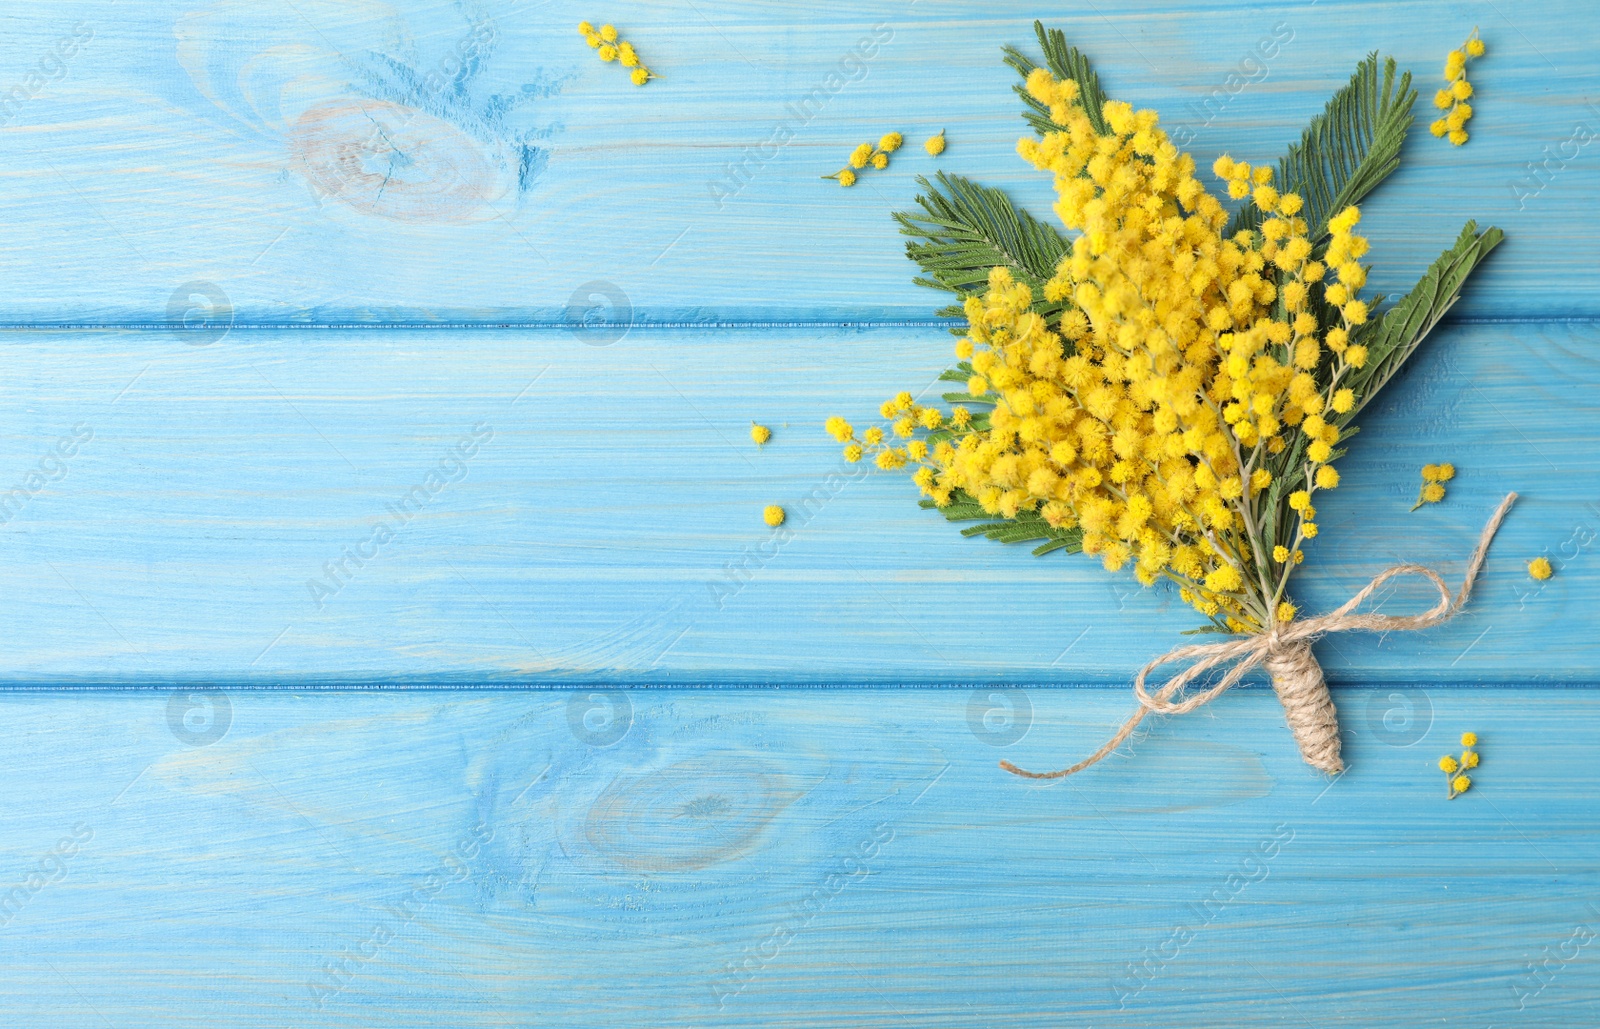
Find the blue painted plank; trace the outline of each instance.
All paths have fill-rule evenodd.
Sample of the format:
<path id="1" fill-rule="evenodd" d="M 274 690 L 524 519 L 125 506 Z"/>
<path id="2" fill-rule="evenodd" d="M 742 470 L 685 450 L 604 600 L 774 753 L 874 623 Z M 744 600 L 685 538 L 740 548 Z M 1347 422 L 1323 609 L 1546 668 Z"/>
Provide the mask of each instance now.
<path id="1" fill-rule="evenodd" d="M 1424 127 L 1445 52 L 1479 23 L 1491 50 L 1471 71 L 1479 91 L 1471 144 L 1457 150 L 1417 129 L 1402 170 L 1369 208 L 1378 290 L 1406 288 L 1470 216 L 1505 227 L 1510 238 L 1457 313 L 1478 317 L 1597 317 L 1600 247 L 1589 216 L 1600 196 L 1600 163 L 1589 140 L 1600 133 L 1600 75 L 1591 59 L 1600 31 L 1585 0 L 1560 0 L 1516 9 L 1453 2 L 1264 4 L 1157 0 L 1055 13 L 1030 3 L 860 3 L 821 18 L 814 4 L 741 5 L 685 0 L 614 12 L 665 78 L 641 90 L 592 56 L 573 26 L 596 12 L 575 4 L 297 2 L 290 10 L 274 4 L 67 0 L 0 13 L 0 127 L 5 218 L 0 219 L 0 324 L 157 324 L 209 316 L 253 324 L 417 324 L 561 322 L 614 287 L 639 322 L 890 321 L 926 318 L 938 299 L 914 286 L 888 213 L 911 202 L 915 175 L 945 168 L 1005 187 L 1040 214 L 1049 214 L 1049 184 L 1012 153 L 1021 125 L 999 46 L 1031 42 L 1030 19 L 1047 14 L 1092 56 L 1114 95 L 1160 109 L 1205 165 L 1223 150 L 1262 161 L 1276 157 L 1370 48 L 1383 48 L 1418 73 Z M 893 127 L 911 140 L 892 168 L 845 193 L 824 180 L 856 143 Z M 951 149 L 934 162 L 916 144 L 945 126 Z"/>
<path id="2" fill-rule="evenodd" d="M 0 419 L 0 487 L 7 487 L 0 587 L 15 598 L 0 675 L 7 682 L 223 680 L 270 684 L 624 681 L 638 683 L 1119 683 L 1199 620 L 1168 592 L 1142 590 L 1082 557 L 1031 558 L 1027 549 L 962 538 L 936 514 L 918 509 L 910 482 L 845 464 L 819 424 L 834 412 L 864 423 L 897 388 L 933 393 L 952 340 L 938 328 L 635 330 L 606 347 L 557 331 L 239 331 L 206 348 L 138 333 L 17 332 L 1 337 L 11 394 Z M 1592 443 L 1600 376 L 1592 325 L 1458 325 L 1442 329 L 1363 421 L 1298 583 L 1303 610 L 1330 610 L 1388 565 L 1413 559 L 1459 577 L 1484 519 L 1508 489 L 1524 495 L 1496 543 L 1470 610 L 1447 626 L 1424 633 L 1336 636 L 1318 649 L 1336 681 L 1591 682 L 1600 652 L 1588 615 L 1600 601 L 1600 459 Z M 1421 464 L 1449 460 L 1460 469 L 1445 502 L 1411 514 Z M 1422 609 L 1432 601 L 1406 583 L 1383 596 L 1386 612 Z M 1542 552 L 1559 568 L 1541 588 L 1522 567 Z M 790 512 L 782 534 L 761 524 L 761 507 L 777 502 Z M 773 441 L 759 450 L 747 437 L 752 419 L 773 427 Z"/>
<path id="3" fill-rule="evenodd" d="M 997 770 L 997 757 L 1047 764 L 1094 746 L 1129 706 L 1123 691 L 1033 691 L 1008 732 L 1001 699 L 965 693 L 633 691 L 624 700 L 576 694 L 230 694 L 226 705 L 146 694 L 0 695 L 10 760 L 0 784 L 0 854 L 8 896 L 0 993 L 10 1027 L 111 1024 L 121 1027 L 726 1026 L 1194 1027 L 1492 1025 L 1530 1028 L 1584 1026 L 1599 1002 L 1596 781 L 1585 774 L 1600 713 L 1592 692 L 1340 689 L 1351 770 L 1333 783 L 1301 767 L 1270 693 L 1230 694 L 1203 713 L 1157 725 L 1124 756 L 1055 786 L 1030 786 Z M 1448 802 L 1434 762 L 1466 728 L 1480 732 L 1484 760 L 1471 793 Z"/>

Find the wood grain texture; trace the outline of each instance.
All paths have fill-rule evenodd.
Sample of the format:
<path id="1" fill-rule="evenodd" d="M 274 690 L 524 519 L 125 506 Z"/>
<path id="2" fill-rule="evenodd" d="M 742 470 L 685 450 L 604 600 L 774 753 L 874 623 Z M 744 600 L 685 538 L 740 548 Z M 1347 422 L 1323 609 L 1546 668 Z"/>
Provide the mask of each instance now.
<path id="1" fill-rule="evenodd" d="M 8 645 L 1 656 L 0 1023 L 31 1027 L 831 1026 L 1574 1027 L 1600 1009 L 1599 788 L 1586 772 L 1600 717 L 1596 680 L 1600 244 L 1591 217 L 1600 195 L 1600 30 L 1588 3 L 1146 0 L 1054 10 L 1013 2 L 663 2 L 607 11 L 560 3 L 342 0 L 60 0 L 0 10 L 0 534 Z M 934 169 L 975 175 L 1045 214 L 1050 188 L 1012 153 L 1021 125 L 998 47 L 1027 43 L 1041 15 L 1090 54 L 1113 95 L 1159 109 L 1198 157 L 1274 158 L 1372 47 L 1414 69 L 1426 105 L 1447 49 L 1482 26 L 1472 143 L 1455 151 L 1418 131 L 1400 171 L 1367 206 L 1378 291 L 1404 289 L 1470 216 L 1509 233 L 1450 320 L 1363 422 L 1301 581 L 1302 607 L 1329 609 L 1390 563 L 1417 559 L 1455 578 L 1485 516 L 1508 488 L 1522 493 L 1466 615 L 1433 632 L 1323 641 L 1351 770 L 1331 783 L 1302 767 L 1273 695 L 1249 686 L 1149 731 L 1083 777 L 1040 787 L 1000 773 L 998 758 L 1041 769 L 1090 753 L 1129 712 L 1128 674 L 1195 623 L 1170 594 L 1138 590 L 1085 562 L 968 540 L 916 504 L 906 481 L 845 466 L 819 426 L 828 413 L 866 419 L 896 389 L 931 390 L 950 353 L 888 218 Z M 640 91 L 593 57 L 572 28 L 613 17 L 665 79 Z M 847 192 L 820 180 L 855 144 L 892 128 L 911 141 L 892 168 Z M 1447 803 L 1435 762 L 1465 729 L 1480 733 L 1485 761 L 1471 793 Z M 1420 465 L 1447 459 L 1461 469 L 1445 503 L 1408 515 Z M 915 146 L 943 126 L 951 149 L 935 163 Z M 1542 552 L 1558 574 L 1536 588 L 1522 564 Z M 1392 613 L 1427 601 L 1407 585 L 1381 598 Z M 790 510 L 782 536 L 760 524 L 768 503 Z M 752 418 L 775 429 L 765 449 L 747 441 Z"/>
<path id="2" fill-rule="evenodd" d="M 1417 73 L 1421 120 L 1400 172 L 1369 206 L 1377 291 L 1407 288 L 1470 217 L 1505 228 L 1509 240 L 1473 285 L 1458 314 L 1486 317 L 1600 317 L 1600 243 L 1589 229 L 1600 188 L 1600 74 L 1591 58 L 1597 29 L 1584 0 L 1510 6 L 1448 2 L 1265 4 L 1155 0 L 1054 12 L 1029 3 L 860 3 L 824 13 L 812 3 L 659 2 L 615 14 L 665 79 L 639 90 L 593 56 L 573 26 L 596 12 L 572 3 L 299 1 L 288 7 L 249 0 L 139 3 L 70 0 L 0 13 L 0 67 L 23 85 L 21 101 L 0 111 L 6 217 L 0 227 L 1 324 L 161 324 L 222 309 L 239 324 L 560 323 L 591 303 L 579 287 L 600 280 L 619 288 L 639 322 L 898 321 L 926 318 L 938 299 L 913 285 L 889 212 L 911 202 L 915 175 L 945 168 L 1003 187 L 1040 214 L 1049 215 L 1049 183 L 1012 152 L 1022 126 L 999 47 L 1031 44 L 1031 19 L 1046 16 L 1094 59 L 1113 95 L 1158 109 L 1206 167 L 1219 152 L 1273 161 L 1369 49 L 1380 48 Z M 1492 49 L 1471 71 L 1478 92 L 1471 144 L 1457 150 L 1425 134 L 1444 54 L 1478 22 Z M 890 169 L 845 192 L 823 180 L 857 143 L 891 128 L 912 140 Z M 946 127 L 951 149 L 935 162 L 915 144 Z M 221 301 L 179 290 L 207 283 Z"/>
<path id="3" fill-rule="evenodd" d="M 940 329 L 633 330 L 611 346 L 588 346 L 567 332 L 239 331 L 206 348 L 137 333 L 14 333 L 3 340 L 14 400 L 0 415 L 0 483 L 8 544 L 0 553 L 0 585 L 29 602 L 13 611 L 0 673 L 10 684 L 184 679 L 272 684 L 617 681 L 639 683 L 1118 683 L 1199 620 L 1171 594 L 1105 574 L 1094 561 L 963 538 L 936 514 L 919 509 L 908 480 L 845 464 L 819 424 L 827 413 L 868 416 L 899 387 L 931 393 L 952 341 Z M 1592 682 L 1597 644 L 1586 615 L 1600 600 L 1600 456 L 1573 441 L 1574 426 L 1593 425 L 1600 369 L 1589 325 L 1459 325 L 1442 330 L 1367 415 L 1319 519 L 1327 530 L 1310 549 L 1297 597 L 1307 611 L 1330 610 L 1389 564 L 1418 560 L 1457 578 L 1487 515 L 1509 489 L 1525 494 L 1497 541 L 1470 610 L 1447 626 L 1424 633 L 1333 637 L 1319 651 L 1336 681 Z M 1461 468 L 1445 502 L 1410 515 L 1422 464 L 1446 459 Z M 1385 611 L 1430 605 L 1420 584 L 1385 594 Z M 1522 566 L 1544 552 L 1559 570 L 1540 588 Z M 776 502 L 790 513 L 780 533 L 761 524 L 761 507 Z M 758 449 L 747 436 L 752 419 L 774 427 L 773 441 Z M 56 459 L 59 439 L 93 434 Z"/>
<path id="4" fill-rule="evenodd" d="M 1339 689 L 1352 771 L 1331 783 L 1301 767 L 1275 701 L 1265 690 L 1235 692 L 1202 714 L 1156 726 L 1126 755 L 1065 783 L 1034 788 L 997 770 L 997 757 L 1044 764 L 1093 746 L 1128 707 L 1121 692 L 1033 690 L 1021 741 L 1002 747 L 1007 701 L 965 693 L 630 691 L 625 700 L 576 694 L 232 694 L 221 740 L 187 747 L 174 738 L 167 697 L 140 693 L 0 697 L 10 757 L 0 788 L 0 865 L 5 887 L 24 882 L 64 837 L 77 839 L 7 917 L 0 995 L 11 1027 L 111 1024 L 120 1027 L 735 1026 L 1358 1027 L 1582 1025 L 1599 1002 L 1596 782 L 1582 774 L 1600 718 L 1593 692 Z M 1434 761 L 1468 727 L 1479 731 L 1484 761 L 1470 794 L 1448 802 Z"/>

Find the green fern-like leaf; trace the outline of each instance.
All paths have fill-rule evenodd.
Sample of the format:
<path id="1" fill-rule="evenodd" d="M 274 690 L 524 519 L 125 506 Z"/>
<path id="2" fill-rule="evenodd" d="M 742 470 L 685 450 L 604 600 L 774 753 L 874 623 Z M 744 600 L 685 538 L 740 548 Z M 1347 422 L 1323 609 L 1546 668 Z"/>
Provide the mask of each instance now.
<path id="1" fill-rule="evenodd" d="M 1082 548 L 1082 533 L 1080 529 L 1056 529 L 1035 511 L 1025 511 L 1010 519 L 999 519 L 985 510 L 966 491 L 956 490 L 949 504 L 940 508 L 930 499 L 920 501 L 922 507 L 937 510 L 951 522 L 983 520 L 981 524 L 962 529 L 962 536 L 981 536 L 1003 543 L 1023 543 L 1044 540 L 1032 553 L 1041 556 L 1059 550 L 1077 554 Z"/>
<path id="2" fill-rule="evenodd" d="M 1005 265 L 1019 282 L 1027 283 L 1040 299 L 1035 309 L 1048 319 L 1064 310 L 1067 304 L 1043 302 L 1043 287 L 1068 249 L 1068 243 L 1057 230 L 1015 206 L 1002 190 L 977 184 L 961 176 L 939 172 L 934 183 L 921 176 L 917 181 L 925 192 L 915 197 L 921 211 L 897 212 L 894 216 L 908 240 L 906 254 L 921 267 L 925 275 L 914 280 L 920 285 L 965 296 L 983 291 L 991 268 Z M 939 310 L 942 317 L 961 317 L 961 307 L 955 305 Z"/>
<path id="3" fill-rule="evenodd" d="M 1491 227 L 1480 233 L 1474 221 L 1468 221 L 1455 243 L 1432 264 L 1412 290 L 1384 314 L 1359 340 L 1368 347 L 1368 363 L 1349 380 L 1359 399 L 1359 405 L 1346 417 L 1353 417 L 1383 389 L 1459 298 L 1464 283 L 1476 267 L 1503 238 L 1502 230 Z"/>
<path id="4" fill-rule="evenodd" d="M 1060 30 L 1046 30 L 1040 21 L 1035 21 L 1034 30 L 1048 68 L 1058 80 L 1072 79 L 1078 83 L 1080 90 L 1080 102 L 1096 131 L 1103 134 L 1108 130 L 1101 111 L 1107 98 L 1089 61 L 1078 49 L 1067 44 L 1064 33 Z M 1047 107 L 1032 97 L 1022 84 L 1012 87 L 1026 104 L 1022 117 L 1040 136 L 1058 128 L 1050 119 Z M 1005 63 L 1014 69 L 1024 80 L 1038 65 L 1014 47 L 1003 47 Z"/>
<path id="5" fill-rule="evenodd" d="M 1279 162 L 1274 183 L 1280 191 L 1298 193 L 1304 200 L 1303 214 L 1314 242 L 1326 235 L 1328 219 L 1348 205 L 1357 203 L 1399 166 L 1401 148 L 1414 117 L 1412 110 L 1417 97 L 1408 71 L 1396 81 L 1396 64 L 1392 58 L 1384 60 L 1380 77 L 1378 54 L 1374 52 L 1361 62 L 1348 85 L 1338 91 Z M 1234 217 L 1227 233 L 1258 229 L 1264 217 L 1254 205 L 1246 203 Z"/>

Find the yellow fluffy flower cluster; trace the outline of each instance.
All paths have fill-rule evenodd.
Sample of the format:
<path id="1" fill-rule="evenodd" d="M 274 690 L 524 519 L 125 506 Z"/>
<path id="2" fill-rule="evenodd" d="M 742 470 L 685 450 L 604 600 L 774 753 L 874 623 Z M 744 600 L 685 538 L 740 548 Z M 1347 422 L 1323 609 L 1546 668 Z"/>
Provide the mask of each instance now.
<path id="1" fill-rule="evenodd" d="M 1472 780 L 1464 773 L 1480 764 L 1480 753 L 1471 749 L 1479 742 L 1475 733 L 1468 732 L 1461 735 L 1461 742 L 1464 748 L 1459 760 L 1450 754 L 1439 759 L 1438 766 L 1445 774 L 1447 783 L 1447 799 L 1453 799 L 1471 788 Z"/>
<path id="2" fill-rule="evenodd" d="M 1424 465 L 1421 471 L 1422 483 L 1417 500 L 1411 511 L 1414 512 L 1426 504 L 1437 503 L 1444 499 L 1446 493 L 1445 484 L 1455 477 L 1455 466 L 1450 463 Z"/>
<path id="3" fill-rule="evenodd" d="M 820 177 L 826 179 L 836 179 L 843 188 L 853 186 L 857 180 L 857 170 L 863 169 L 870 164 L 874 169 L 881 170 L 887 169 L 890 163 L 890 154 L 899 149 L 903 142 L 903 136 L 897 132 L 891 132 L 882 136 L 876 146 L 871 143 L 862 143 L 853 150 L 848 160 L 848 166 L 833 174 Z"/>
<path id="4" fill-rule="evenodd" d="M 1434 100 L 1435 107 L 1447 113 L 1431 124 L 1431 133 L 1438 138 L 1448 136 L 1451 143 L 1458 146 L 1465 144 L 1469 137 L 1464 125 L 1473 115 L 1473 108 L 1467 101 L 1474 95 L 1474 88 L 1466 78 L 1465 69 L 1469 57 L 1478 57 L 1484 55 L 1486 47 L 1474 28 L 1473 33 L 1461 48 L 1451 51 L 1446 58 L 1445 77 L 1449 85 L 1436 92 Z"/>
<path id="5" fill-rule="evenodd" d="M 852 461 L 871 455 L 881 469 L 913 466 L 916 484 L 941 507 L 961 490 L 997 517 L 1034 511 L 1056 529 L 1081 529 L 1082 547 L 1112 571 L 1129 566 L 1142 583 L 1173 579 L 1185 600 L 1228 630 L 1253 633 L 1295 614 L 1284 593 L 1290 569 L 1302 559 L 1301 542 L 1318 535 L 1312 496 L 1340 482 L 1331 462 L 1343 419 L 1358 399 L 1340 378 L 1367 361 L 1366 348 L 1350 342 L 1351 330 L 1366 322 L 1364 238 L 1353 234 L 1360 214 L 1353 206 L 1331 217 L 1326 248 L 1315 260 L 1300 196 L 1275 190 L 1272 171 L 1222 157 L 1213 167 L 1232 197 L 1247 197 L 1260 214 L 1259 229 L 1225 235 L 1229 214 L 1196 176 L 1194 162 L 1159 129 L 1157 113 L 1107 101 L 1100 132 L 1078 101 L 1079 86 L 1037 68 L 1027 77 L 1027 91 L 1049 109 L 1055 130 L 1019 141 L 1018 152 L 1037 168 L 1054 172 L 1059 218 L 1079 234 L 1043 289 L 1043 299 L 1072 305 L 1055 325 L 1035 311 L 1035 292 L 1003 266 L 991 270 L 986 294 L 966 298 L 967 333 L 956 345 L 972 400 L 994 404 L 987 416 L 920 406 L 905 392 L 883 405 L 888 427 L 868 429 L 859 439 L 841 418 L 827 424 Z M 1333 311 L 1321 321 L 1313 311 L 1317 303 Z"/>
<path id="6" fill-rule="evenodd" d="M 608 23 L 596 29 L 589 21 L 581 21 L 577 29 L 585 38 L 590 47 L 596 49 L 599 57 L 606 62 L 617 62 L 630 70 L 630 80 L 637 86 L 644 86 L 650 80 L 658 77 L 645 66 L 631 43 L 620 39 L 617 29 Z"/>

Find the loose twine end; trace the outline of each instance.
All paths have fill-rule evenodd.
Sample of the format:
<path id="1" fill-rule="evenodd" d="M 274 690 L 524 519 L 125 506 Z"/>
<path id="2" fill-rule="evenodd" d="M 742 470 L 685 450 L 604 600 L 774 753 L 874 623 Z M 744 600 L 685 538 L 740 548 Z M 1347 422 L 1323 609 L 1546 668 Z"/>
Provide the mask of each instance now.
<path id="1" fill-rule="evenodd" d="M 1139 706 L 1118 731 L 1091 756 L 1067 768 L 1048 772 L 1027 771 L 1004 759 L 999 764 L 1003 770 L 1027 779 L 1061 779 L 1102 761 L 1128 738 L 1148 713 L 1181 714 L 1193 711 L 1234 686 L 1251 671 L 1264 664 L 1292 670 L 1295 678 L 1315 686 L 1278 690 L 1290 722 L 1305 749 L 1300 726 L 1313 719 L 1331 727 L 1331 752 L 1306 755 L 1308 762 L 1333 773 L 1344 768 L 1338 757 L 1337 721 L 1309 647 L 1321 635 L 1345 631 L 1413 631 L 1432 627 L 1450 619 L 1465 606 L 1494 536 L 1519 495 L 1512 491 L 1503 499 L 1482 530 L 1460 588 L 1454 597 L 1439 573 L 1419 564 L 1400 564 L 1383 571 L 1336 610 L 1312 619 L 1274 624 L 1267 632 L 1218 643 L 1187 645 L 1173 649 L 1143 666 L 1132 685 Z M 1409 616 L 1352 613 L 1388 580 L 1404 575 L 1418 575 L 1431 581 L 1439 591 L 1439 601 L 1424 614 Z M 1186 660 L 1192 662 L 1151 694 L 1146 688 L 1146 678 L 1162 665 Z M 1216 685 L 1190 696 L 1182 695 L 1189 684 L 1215 667 L 1233 665 Z"/>

